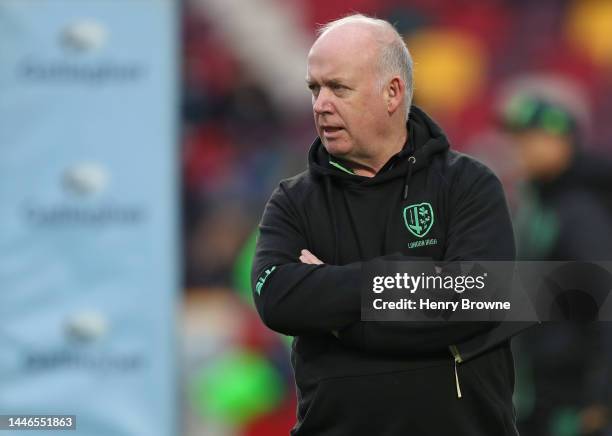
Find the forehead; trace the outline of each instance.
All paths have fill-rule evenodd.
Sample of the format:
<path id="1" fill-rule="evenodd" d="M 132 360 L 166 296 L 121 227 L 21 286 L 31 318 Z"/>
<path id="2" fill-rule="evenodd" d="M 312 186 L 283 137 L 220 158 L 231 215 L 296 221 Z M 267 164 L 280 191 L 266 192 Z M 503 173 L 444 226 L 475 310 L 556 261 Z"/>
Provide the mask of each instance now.
<path id="1" fill-rule="evenodd" d="M 313 45 L 308 56 L 308 78 L 317 79 L 321 77 L 329 77 L 350 78 L 373 71 L 378 59 L 375 40 L 366 32 L 361 29 L 344 28 L 349 25 L 331 30 L 319 38 Z"/>

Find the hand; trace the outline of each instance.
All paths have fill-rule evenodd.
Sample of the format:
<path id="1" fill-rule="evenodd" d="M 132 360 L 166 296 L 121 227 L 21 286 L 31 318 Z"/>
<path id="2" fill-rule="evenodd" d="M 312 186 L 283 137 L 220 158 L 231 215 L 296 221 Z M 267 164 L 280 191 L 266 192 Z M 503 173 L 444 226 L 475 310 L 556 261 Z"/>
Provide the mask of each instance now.
<path id="1" fill-rule="evenodd" d="M 591 404 L 580 411 L 579 414 L 581 425 L 581 434 L 594 434 L 603 430 L 610 424 L 610 412 L 606 406 L 599 404 Z"/>
<path id="2" fill-rule="evenodd" d="M 299 259 L 302 263 L 314 265 L 319 265 L 324 263 L 320 260 L 313 254 L 309 251 L 305 249 L 302 249 L 301 252 Z"/>
<path id="3" fill-rule="evenodd" d="M 299 259 L 302 263 L 314 265 L 320 265 L 324 263 L 313 254 L 309 251 L 305 249 L 302 249 L 301 252 Z M 339 332 L 336 330 L 332 330 L 331 333 L 337 338 L 339 338 Z"/>

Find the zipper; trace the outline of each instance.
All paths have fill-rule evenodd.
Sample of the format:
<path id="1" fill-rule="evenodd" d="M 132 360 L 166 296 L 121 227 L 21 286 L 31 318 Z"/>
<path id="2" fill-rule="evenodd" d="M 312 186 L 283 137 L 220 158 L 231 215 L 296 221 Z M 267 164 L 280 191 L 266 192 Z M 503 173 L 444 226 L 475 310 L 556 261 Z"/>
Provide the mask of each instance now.
<path id="1" fill-rule="evenodd" d="M 451 352 L 454 358 L 454 370 L 455 382 L 456 386 L 457 398 L 462 398 L 462 395 L 459 381 L 457 365 L 463 362 L 463 361 L 459 352 L 456 346 L 454 345 L 450 345 L 452 346 L 449 346 Z"/>

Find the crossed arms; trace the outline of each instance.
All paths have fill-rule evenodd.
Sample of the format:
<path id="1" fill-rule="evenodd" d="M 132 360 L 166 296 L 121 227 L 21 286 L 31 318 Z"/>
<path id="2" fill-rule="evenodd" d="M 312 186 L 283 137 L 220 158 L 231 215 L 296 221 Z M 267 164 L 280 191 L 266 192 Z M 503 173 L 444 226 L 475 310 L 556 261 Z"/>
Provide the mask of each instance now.
<path id="1" fill-rule="evenodd" d="M 397 353 L 408 353 L 440 350 L 469 339 L 492 328 L 492 323 L 442 322 L 361 322 L 361 286 L 359 282 L 364 262 L 357 262 L 345 265 L 326 265 L 310 251 L 302 229 L 297 208 L 285 186 L 281 184 L 267 204 L 260 226 L 252 277 L 255 304 L 262 320 L 271 329 L 290 336 L 338 333 L 339 340 L 350 346 L 371 351 Z M 511 260 L 514 256 L 514 243 L 510 220 L 501 184 L 492 173 L 487 172 L 474 183 L 469 191 L 455 198 L 447 233 L 447 241 L 444 261 L 473 260 Z"/>

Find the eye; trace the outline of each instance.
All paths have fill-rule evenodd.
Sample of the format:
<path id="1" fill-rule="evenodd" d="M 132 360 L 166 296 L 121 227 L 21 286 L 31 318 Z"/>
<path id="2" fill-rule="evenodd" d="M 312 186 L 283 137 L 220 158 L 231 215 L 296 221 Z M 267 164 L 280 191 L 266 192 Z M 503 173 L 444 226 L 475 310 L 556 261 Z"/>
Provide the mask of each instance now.
<path id="1" fill-rule="evenodd" d="M 331 84 L 330 87 L 333 92 L 337 95 L 341 95 L 342 94 L 348 89 L 346 86 L 339 84 Z"/>
<path id="2" fill-rule="evenodd" d="M 313 94 L 314 95 L 318 94 L 320 88 L 319 85 L 315 84 L 308 84 L 308 88 Z"/>

